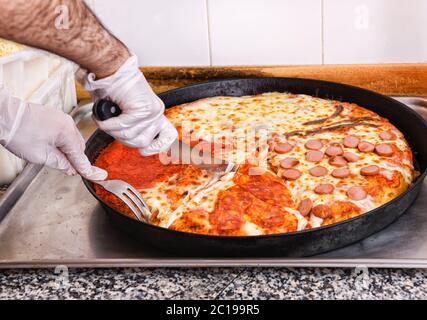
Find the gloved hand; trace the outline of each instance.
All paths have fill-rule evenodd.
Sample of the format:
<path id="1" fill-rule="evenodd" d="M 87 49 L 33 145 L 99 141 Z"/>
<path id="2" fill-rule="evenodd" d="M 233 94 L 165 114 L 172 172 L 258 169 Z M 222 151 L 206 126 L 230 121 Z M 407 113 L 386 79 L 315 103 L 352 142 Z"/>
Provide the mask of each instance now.
<path id="1" fill-rule="evenodd" d="M 91 180 L 104 180 L 107 176 L 107 172 L 99 168 L 92 166 L 84 153 L 85 146 L 83 138 L 76 127 L 74 122 L 71 117 L 58 110 L 48 109 L 40 105 L 24 102 L 17 98 L 11 96 L 7 90 L 0 88 L 0 144 L 20 158 L 35 164 L 43 164 L 53 168 L 58 169 L 69 175 L 79 173 L 84 177 Z"/>
<path id="2" fill-rule="evenodd" d="M 141 154 L 146 155 L 156 154 L 167 150 L 176 139 L 178 135 L 176 130 L 163 114 L 164 110 L 164 104 L 155 94 L 152 90 L 138 67 L 137 57 L 133 55 L 122 65 L 116 73 L 106 78 L 95 80 L 95 74 L 90 74 L 83 80 L 83 84 L 86 90 L 90 92 L 93 99 L 96 100 L 103 98 L 108 98 L 117 103 L 122 111 L 122 114 L 117 117 L 101 121 L 94 119 L 99 128 L 120 141 L 127 146 L 140 149 Z"/>

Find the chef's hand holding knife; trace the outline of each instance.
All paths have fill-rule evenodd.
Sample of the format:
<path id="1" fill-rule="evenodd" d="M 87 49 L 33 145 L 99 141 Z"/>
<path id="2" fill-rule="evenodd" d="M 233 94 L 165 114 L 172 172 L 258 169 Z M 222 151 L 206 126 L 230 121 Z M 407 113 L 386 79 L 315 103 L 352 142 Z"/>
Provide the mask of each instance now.
<path id="1" fill-rule="evenodd" d="M 172 143 L 176 140 L 178 135 L 176 130 L 163 114 L 165 109 L 164 104 L 154 93 L 139 69 L 136 56 L 132 55 L 119 69 L 116 73 L 110 76 L 96 81 L 93 72 L 87 76 L 84 81 L 85 89 L 90 92 L 94 101 L 107 98 L 118 104 L 120 108 L 121 112 L 118 116 L 102 121 L 94 117 L 94 119 L 100 129 L 122 142 L 123 144 L 133 148 L 139 148 L 142 155 L 153 155 L 168 150 Z"/>
<path id="2" fill-rule="evenodd" d="M 0 37 L 46 50 L 57 54 L 75 62 L 83 68 L 90 71 L 81 81 L 90 93 L 95 101 L 101 98 L 108 98 L 119 105 L 122 113 L 117 117 L 102 121 L 96 120 L 97 126 L 129 147 L 140 148 L 142 155 L 151 155 L 167 150 L 177 136 L 177 132 L 163 114 L 164 105 L 151 89 L 139 69 L 136 56 L 130 54 L 126 47 L 103 26 L 82 0 L 51 0 L 48 7 L 45 0 L 28 0 L 23 4 L 6 0 L 0 0 Z M 26 102 L 11 96 L 9 92 L 0 86 L 0 143 L 16 155 L 30 162 L 49 166 L 70 175 L 78 173 L 89 180 L 104 180 L 107 176 L 106 171 L 91 165 L 84 152 L 85 145 L 82 137 L 71 117 L 58 110 L 54 110 L 38 105 Z M 57 14 L 56 9 L 59 5 L 66 6 L 71 14 L 71 27 L 65 31 L 55 25 Z"/>

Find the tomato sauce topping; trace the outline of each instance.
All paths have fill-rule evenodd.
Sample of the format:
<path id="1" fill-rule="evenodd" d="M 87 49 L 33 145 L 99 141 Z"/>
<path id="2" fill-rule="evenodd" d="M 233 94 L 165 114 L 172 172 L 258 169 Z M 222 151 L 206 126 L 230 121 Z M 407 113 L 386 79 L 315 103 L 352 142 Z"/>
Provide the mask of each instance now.
<path id="1" fill-rule="evenodd" d="M 281 207 L 285 206 L 290 207 L 294 207 L 292 196 L 290 192 L 279 178 L 268 172 L 266 172 L 260 175 L 253 175 L 249 174 L 250 165 L 245 165 L 235 174 L 234 180 L 236 184 L 259 199 L 273 205 Z"/>
<path id="2" fill-rule="evenodd" d="M 165 165 L 160 160 L 159 155 L 147 156 L 142 156 L 137 149 L 130 148 L 123 145 L 117 141 L 114 141 L 100 153 L 94 164 L 94 165 L 104 169 L 108 172 L 108 179 L 119 179 L 127 182 L 137 189 L 149 188 L 153 186 L 158 182 L 166 180 L 171 175 L 179 171 L 183 170 L 184 165 L 169 164 Z"/>
<path id="3" fill-rule="evenodd" d="M 276 206 L 269 205 L 269 204 L 255 197 L 254 196 L 251 206 L 247 209 L 247 214 L 250 218 L 250 220 L 259 226 L 269 229 L 269 228 L 281 226 L 284 223 L 287 212 L 280 208 Z"/>
<path id="4" fill-rule="evenodd" d="M 240 229 L 244 223 L 244 212 L 251 203 L 251 200 L 245 192 L 238 185 L 225 190 L 220 191 L 213 211 L 209 216 L 209 221 L 213 228 L 216 229 L 217 233 L 223 235 L 238 235 Z"/>
<path id="5" fill-rule="evenodd" d="M 265 234 L 294 231 L 297 227 L 297 220 L 294 215 L 286 211 L 283 207 L 294 205 L 289 192 L 280 180 L 271 174 L 267 172 L 260 175 L 249 175 L 249 166 L 245 165 L 239 170 L 234 179 L 237 185 L 219 192 L 213 212 L 210 213 L 209 220 L 212 227 L 215 231 L 214 234 L 227 235 L 245 235 L 244 231 L 241 230 L 245 222 L 248 221 L 258 226 Z"/>

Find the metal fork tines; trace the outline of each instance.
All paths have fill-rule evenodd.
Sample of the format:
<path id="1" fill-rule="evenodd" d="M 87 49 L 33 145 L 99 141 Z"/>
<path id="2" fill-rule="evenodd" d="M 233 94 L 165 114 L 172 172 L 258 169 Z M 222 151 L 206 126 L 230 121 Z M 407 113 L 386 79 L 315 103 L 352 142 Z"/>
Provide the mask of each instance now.
<path id="1" fill-rule="evenodd" d="M 151 213 L 150 209 L 145 201 L 137 190 L 129 184 L 123 181 L 119 180 L 107 180 L 105 181 L 92 181 L 95 183 L 99 184 L 106 190 L 117 196 L 119 198 L 126 204 L 139 221 L 150 222 Z"/>

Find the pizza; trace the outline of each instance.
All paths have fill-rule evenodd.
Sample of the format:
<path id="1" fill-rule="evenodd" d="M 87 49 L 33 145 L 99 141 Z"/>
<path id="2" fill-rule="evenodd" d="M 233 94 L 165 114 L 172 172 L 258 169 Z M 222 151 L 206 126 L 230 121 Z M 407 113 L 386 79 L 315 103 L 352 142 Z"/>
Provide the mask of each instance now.
<path id="1" fill-rule="evenodd" d="M 179 139 L 202 152 L 208 152 L 225 161 L 236 164 L 236 170 L 219 175 L 188 164 L 162 161 L 162 155 L 143 157 L 137 150 L 126 147 L 115 141 L 105 148 L 96 159 L 94 164 L 108 171 L 110 179 L 121 179 L 133 185 L 142 195 L 152 210 L 150 223 L 179 231 L 211 235 L 232 236 L 247 236 L 285 233 L 320 227 L 355 217 L 378 207 L 393 199 L 406 190 L 417 175 L 413 165 L 412 152 L 402 133 L 386 119 L 371 111 L 353 103 L 343 102 L 299 94 L 271 92 L 257 95 L 236 97 L 224 96 L 207 98 L 169 108 L 165 113 L 167 117 L 178 130 Z M 95 185 L 96 193 L 112 207 L 124 214 L 133 217 L 126 205 L 99 185 Z"/>

